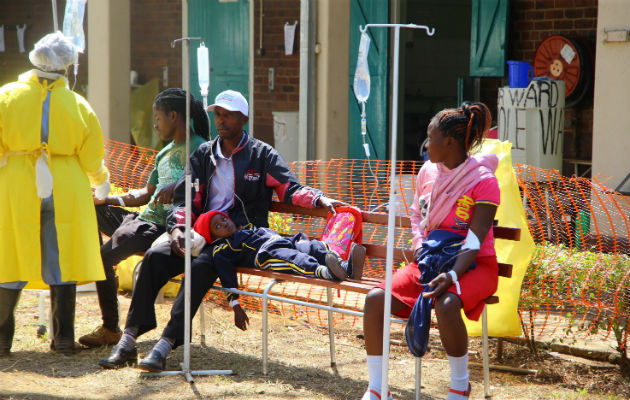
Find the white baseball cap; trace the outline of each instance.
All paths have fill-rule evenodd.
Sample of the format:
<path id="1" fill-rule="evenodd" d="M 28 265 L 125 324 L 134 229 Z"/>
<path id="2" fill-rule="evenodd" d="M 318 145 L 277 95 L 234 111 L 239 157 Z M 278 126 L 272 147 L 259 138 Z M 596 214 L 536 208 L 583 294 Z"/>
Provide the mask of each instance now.
<path id="1" fill-rule="evenodd" d="M 225 109 L 229 111 L 236 111 L 241 112 L 244 116 L 248 117 L 248 103 L 244 96 L 240 93 L 236 91 L 231 90 L 227 90 L 218 94 L 215 99 L 215 103 L 207 107 L 207 111 L 213 111 L 217 106 Z"/>

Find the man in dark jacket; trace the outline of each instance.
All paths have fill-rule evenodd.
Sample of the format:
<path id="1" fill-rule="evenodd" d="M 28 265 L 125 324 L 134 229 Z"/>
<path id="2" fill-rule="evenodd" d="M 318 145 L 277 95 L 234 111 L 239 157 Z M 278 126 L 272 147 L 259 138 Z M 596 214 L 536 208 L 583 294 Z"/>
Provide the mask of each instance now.
<path id="1" fill-rule="evenodd" d="M 192 223 L 202 213 L 212 210 L 224 211 L 238 226 L 250 223 L 260 227 L 268 227 L 268 213 L 274 190 L 281 202 L 310 208 L 325 207 L 333 211 L 337 202 L 324 196 L 321 191 L 301 185 L 276 150 L 269 145 L 247 135 L 243 128 L 248 120 L 248 103 L 239 92 L 228 90 L 219 94 L 208 110 L 213 111 L 218 137 L 212 141 L 203 144 L 190 156 L 191 177 L 193 182 L 199 182 L 198 190 L 193 189 L 191 213 Z M 173 206 L 167 219 L 167 227 L 171 240 L 151 249 L 146 253 L 135 287 L 124 333 L 120 341 L 113 349 L 109 357 L 98 362 L 103 368 L 116 368 L 137 362 L 136 337 L 156 327 L 154 302 L 161 287 L 171 278 L 184 272 L 184 221 L 185 183 L 183 175 L 175 186 Z M 163 370 L 166 357 L 172 348 L 183 344 L 184 334 L 184 305 L 185 297 L 182 285 L 172 308 L 170 320 L 163 332 L 162 337 L 148 356 L 140 362 L 139 367 L 152 372 Z M 193 317 L 205 294 L 219 276 L 212 265 L 211 248 L 193 260 L 191 264 L 191 318 Z M 235 295 L 229 295 L 230 304 L 235 312 L 235 326 L 245 331 L 247 318 Z"/>

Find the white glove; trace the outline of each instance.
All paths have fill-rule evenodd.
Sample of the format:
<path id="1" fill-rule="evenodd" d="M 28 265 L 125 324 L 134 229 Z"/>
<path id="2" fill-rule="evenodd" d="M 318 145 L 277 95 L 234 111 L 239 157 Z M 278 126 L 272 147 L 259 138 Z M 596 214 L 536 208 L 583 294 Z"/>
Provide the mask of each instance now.
<path id="1" fill-rule="evenodd" d="M 95 197 L 99 200 L 104 200 L 107 196 L 109 194 L 111 186 L 109 181 L 105 181 L 105 182 L 95 187 L 94 193 Z"/>

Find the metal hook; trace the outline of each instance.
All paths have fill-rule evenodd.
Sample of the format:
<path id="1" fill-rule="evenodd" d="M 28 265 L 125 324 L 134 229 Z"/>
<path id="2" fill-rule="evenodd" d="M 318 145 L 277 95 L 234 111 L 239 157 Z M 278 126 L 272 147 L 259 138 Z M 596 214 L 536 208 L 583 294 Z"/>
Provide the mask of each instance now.
<path id="1" fill-rule="evenodd" d="M 171 42 L 171 48 L 175 48 L 177 42 L 182 41 L 187 41 L 198 40 L 202 43 L 201 44 L 205 45 L 204 41 L 202 37 L 185 37 L 177 39 L 176 39 Z"/>
<path id="2" fill-rule="evenodd" d="M 418 29 L 424 29 L 428 36 L 433 36 L 435 32 L 435 28 L 431 28 L 425 25 L 416 25 L 411 23 L 409 24 L 367 24 L 364 26 L 359 26 L 361 33 L 365 33 L 369 27 L 398 27 Z"/>

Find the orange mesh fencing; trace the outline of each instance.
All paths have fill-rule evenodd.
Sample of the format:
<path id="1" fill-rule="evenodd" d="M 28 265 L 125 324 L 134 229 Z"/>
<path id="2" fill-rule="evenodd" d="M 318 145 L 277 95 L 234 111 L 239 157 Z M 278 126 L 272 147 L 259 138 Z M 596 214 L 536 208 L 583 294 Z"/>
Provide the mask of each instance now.
<path id="1" fill-rule="evenodd" d="M 150 149 L 136 146 L 108 139 L 105 139 L 105 164 L 108 168 L 110 173 L 110 183 L 126 191 L 132 189 L 137 189 L 145 187 L 150 174 L 154 167 L 155 158 L 157 151 Z"/>
<path id="2" fill-rule="evenodd" d="M 567 341 L 588 338 L 616 342 L 618 350 L 625 350 L 630 330 L 630 244 L 630 199 L 605 187 L 599 180 L 561 176 L 558 172 L 524 165 L 514 165 L 530 229 L 536 243 L 536 250 L 524 279 L 519 310 L 526 337 Z M 390 161 L 334 159 L 329 161 L 309 161 L 289 163 L 290 168 L 303 184 L 320 189 L 329 196 L 369 211 L 388 212 Z M 106 161 L 115 184 L 126 189 L 143 187 L 153 166 L 155 151 L 107 140 Z M 319 237 L 325 225 L 322 218 L 270 213 L 269 223 L 272 228 L 285 233 L 303 232 L 311 237 Z M 408 216 L 415 187 L 415 178 L 422 163 L 415 161 L 401 161 L 397 163 L 399 201 L 398 214 Z M 280 296 L 326 304 L 326 288 L 294 283 L 276 285 L 272 293 Z M 273 312 L 321 325 L 327 324 L 327 312 L 272 301 L 269 309 Z M 336 291 L 334 304 L 347 309 L 362 310 L 364 295 Z M 364 242 L 386 245 L 387 227 L 364 224 Z M 384 278 L 385 260 L 368 259 L 364 271 L 365 277 Z M 249 275 L 240 277 L 242 286 L 251 291 L 262 292 L 269 281 L 264 278 Z M 395 229 L 395 247 L 410 247 L 411 233 L 409 229 Z M 262 310 L 261 300 L 254 298 L 242 298 L 249 310 Z M 344 322 L 356 325 L 359 319 L 335 313 L 335 323 Z M 224 295 L 212 290 L 208 298 L 227 307 Z"/>
<path id="3" fill-rule="evenodd" d="M 625 352 L 630 328 L 628 321 L 630 314 L 630 287 L 628 283 L 630 272 L 630 199 L 607 188 L 596 178 L 590 179 L 562 176 L 556 171 L 542 169 L 526 165 L 516 165 L 516 171 L 528 220 L 529 229 L 536 243 L 536 250 L 525 277 L 521 294 L 520 314 L 525 333 L 530 338 L 548 338 L 562 340 L 589 339 L 610 340 L 616 344 L 618 350 Z"/>

